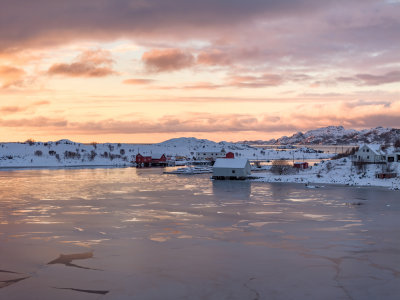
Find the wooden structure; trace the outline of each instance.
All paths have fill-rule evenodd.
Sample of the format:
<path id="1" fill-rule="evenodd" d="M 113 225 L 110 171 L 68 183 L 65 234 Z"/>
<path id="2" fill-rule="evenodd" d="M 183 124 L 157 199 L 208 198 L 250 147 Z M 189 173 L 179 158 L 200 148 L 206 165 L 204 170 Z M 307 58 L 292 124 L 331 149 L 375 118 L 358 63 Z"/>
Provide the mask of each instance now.
<path id="1" fill-rule="evenodd" d="M 151 166 L 166 166 L 167 164 L 167 158 L 165 154 L 152 154 L 151 159 Z"/>
<path id="2" fill-rule="evenodd" d="M 239 158 L 233 158 L 229 159 L 225 158 L 218 158 L 215 162 L 213 169 L 213 174 L 212 178 L 220 180 L 243 180 L 247 178 L 251 173 L 251 167 L 249 162 L 247 159 Z"/>
<path id="3" fill-rule="evenodd" d="M 397 177 L 397 173 L 389 172 L 381 172 L 383 173 L 379 173 L 375 174 L 375 177 L 379 179 L 384 179 L 393 178 Z"/>
<path id="4" fill-rule="evenodd" d="M 152 159 L 152 157 L 150 156 L 145 156 L 138 153 L 136 156 L 136 160 L 135 160 L 137 168 L 138 167 L 150 167 Z"/>
<path id="5" fill-rule="evenodd" d="M 355 153 L 353 157 L 353 164 L 355 165 L 370 164 L 382 164 L 386 163 L 386 157 L 379 144 L 364 144 L 359 146 L 359 148 Z"/>
<path id="6" fill-rule="evenodd" d="M 235 157 L 233 152 L 227 152 L 225 156 L 225 158 L 234 158 Z"/>

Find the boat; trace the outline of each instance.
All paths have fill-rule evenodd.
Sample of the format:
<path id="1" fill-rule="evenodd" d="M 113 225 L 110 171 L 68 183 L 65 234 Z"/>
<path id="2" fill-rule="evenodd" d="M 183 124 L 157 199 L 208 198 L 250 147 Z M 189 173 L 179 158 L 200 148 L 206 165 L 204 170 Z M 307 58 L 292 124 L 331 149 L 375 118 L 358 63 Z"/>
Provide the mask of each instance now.
<path id="1" fill-rule="evenodd" d="M 310 189 L 321 188 L 321 186 L 317 185 L 310 185 L 308 182 L 307 184 L 306 182 L 305 187 Z"/>
<path id="2" fill-rule="evenodd" d="M 164 174 L 181 174 L 186 175 L 199 174 L 212 173 L 212 167 L 200 167 L 196 166 L 198 167 L 191 167 L 179 168 L 175 170 L 171 171 L 165 171 Z"/>

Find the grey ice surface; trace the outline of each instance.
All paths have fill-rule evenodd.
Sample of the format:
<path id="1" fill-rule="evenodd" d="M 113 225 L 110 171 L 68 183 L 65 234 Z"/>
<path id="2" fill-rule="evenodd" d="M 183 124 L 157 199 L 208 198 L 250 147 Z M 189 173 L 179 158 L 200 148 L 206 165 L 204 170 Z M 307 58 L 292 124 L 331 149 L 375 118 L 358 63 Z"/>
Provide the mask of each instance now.
<path id="1" fill-rule="evenodd" d="M 377 188 L 360 188 L 336 186 L 327 186 L 317 189 L 308 189 L 299 184 L 275 184 L 234 181 L 210 181 L 209 174 L 190 176 L 162 175 L 162 169 L 124 169 L 21 170 L 0 172 L 0 299 L 400 299 L 400 192 Z"/>

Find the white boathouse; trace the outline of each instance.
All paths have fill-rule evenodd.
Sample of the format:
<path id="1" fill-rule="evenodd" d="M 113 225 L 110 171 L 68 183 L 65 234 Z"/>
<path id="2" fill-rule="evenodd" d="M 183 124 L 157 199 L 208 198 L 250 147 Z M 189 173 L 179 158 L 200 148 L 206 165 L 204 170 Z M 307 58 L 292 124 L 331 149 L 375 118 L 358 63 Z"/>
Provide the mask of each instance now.
<path id="1" fill-rule="evenodd" d="M 251 173 L 251 167 L 248 159 L 242 158 L 235 158 L 231 159 L 223 158 L 218 158 L 215 162 L 213 169 L 213 174 L 212 178 L 215 179 L 225 180 L 226 179 L 235 180 L 240 179 L 242 180 L 247 178 Z"/>

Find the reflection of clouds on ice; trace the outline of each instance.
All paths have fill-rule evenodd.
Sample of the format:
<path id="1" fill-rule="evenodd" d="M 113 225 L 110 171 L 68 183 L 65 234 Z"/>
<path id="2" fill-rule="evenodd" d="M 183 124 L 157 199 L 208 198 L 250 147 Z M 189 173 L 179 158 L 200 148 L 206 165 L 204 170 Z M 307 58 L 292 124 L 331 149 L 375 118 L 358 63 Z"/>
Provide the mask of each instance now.
<path id="1" fill-rule="evenodd" d="M 354 298 L 364 299 L 360 286 L 368 286 L 375 298 L 384 280 L 391 280 L 391 286 L 385 286 L 394 296 L 398 290 L 398 277 L 374 265 L 393 265 L 399 253 L 398 232 L 400 203 L 396 192 L 381 189 L 327 186 L 323 188 L 310 190 L 299 184 L 281 183 L 276 184 L 242 181 L 211 181 L 208 176 L 178 177 L 161 175 L 162 169 L 140 170 L 140 177 L 135 169 L 96 170 L 28 171 L 30 179 L 26 180 L 26 172 L 13 172 L 14 180 L 5 183 L 0 180 L 0 192 L 6 196 L 0 199 L 0 235 L 2 239 L 0 254 L 1 269 L 29 274 L 33 276 L 11 288 L 1 288 L 0 299 L 8 290 L 19 294 L 13 299 L 26 299 L 30 292 L 40 290 L 54 299 L 62 299 L 70 295 L 99 297 L 100 292 L 110 291 L 109 296 L 124 299 L 153 299 L 157 295 L 166 295 L 170 298 L 205 298 L 212 294 L 217 299 L 225 299 L 227 290 L 237 293 L 239 300 L 254 296 L 242 285 L 245 283 L 265 295 L 275 290 L 290 299 L 304 292 L 317 299 L 324 292 L 339 300 L 343 295 L 336 285 L 345 282 L 346 288 Z M 26 276 L 0 271 L 0 286 L 5 281 Z M 40 268 L 52 258 L 59 264 Z M 90 257 L 90 249 L 96 249 L 96 259 Z M 25 223 L 29 221 L 49 221 L 58 223 Z M 170 288 L 177 282 L 182 285 L 181 289 Z M 342 257 L 343 265 L 332 263 Z M 43 194 L 49 195 L 48 201 L 43 201 Z M 337 267 L 341 268 L 340 274 L 335 276 Z M 72 253 L 58 258 L 59 253 Z M 112 191 L 128 191 L 128 193 L 112 193 Z M 257 281 L 248 278 L 263 278 Z M 360 202 L 364 205 L 351 205 Z M 104 271 L 91 271 L 98 268 Z"/>

